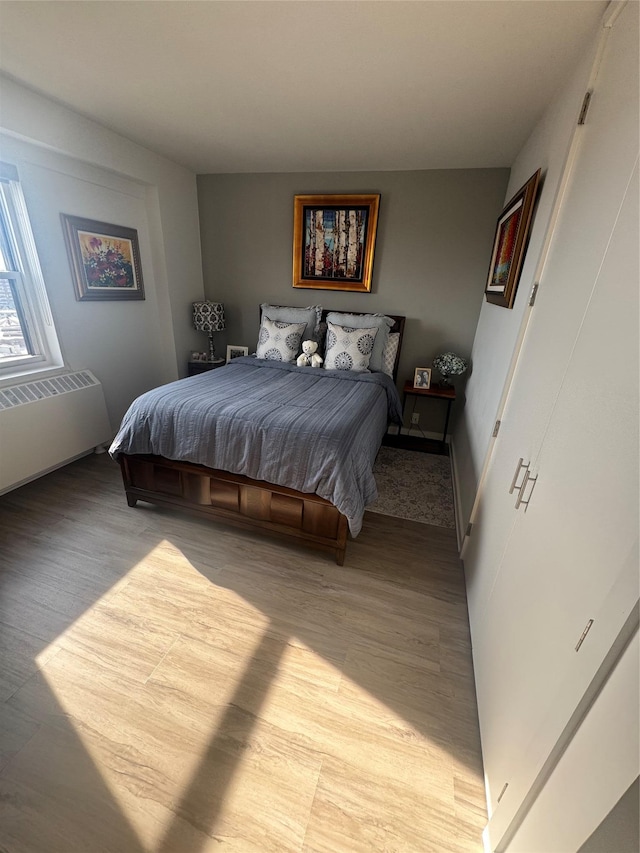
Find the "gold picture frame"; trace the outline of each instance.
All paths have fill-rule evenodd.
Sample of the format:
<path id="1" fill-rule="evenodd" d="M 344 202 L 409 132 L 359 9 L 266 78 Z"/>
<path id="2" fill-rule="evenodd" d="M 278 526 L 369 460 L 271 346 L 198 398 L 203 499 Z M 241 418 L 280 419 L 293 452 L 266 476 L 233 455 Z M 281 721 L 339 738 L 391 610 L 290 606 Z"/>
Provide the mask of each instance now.
<path id="1" fill-rule="evenodd" d="M 509 201 L 498 218 L 485 294 L 488 302 L 507 308 L 513 307 L 531 225 L 532 216 L 541 170 L 539 169 Z"/>
<path id="2" fill-rule="evenodd" d="M 294 195 L 293 284 L 293 288 L 370 292 L 380 199 L 380 194 L 357 194 L 353 195 Z"/>

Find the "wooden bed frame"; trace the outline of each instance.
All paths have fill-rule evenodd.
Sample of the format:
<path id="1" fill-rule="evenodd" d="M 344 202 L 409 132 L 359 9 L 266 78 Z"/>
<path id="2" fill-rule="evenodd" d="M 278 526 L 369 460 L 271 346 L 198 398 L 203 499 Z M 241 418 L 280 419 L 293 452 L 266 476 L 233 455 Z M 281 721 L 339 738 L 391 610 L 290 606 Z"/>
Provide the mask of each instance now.
<path id="1" fill-rule="evenodd" d="M 128 505 L 134 508 L 138 500 L 184 510 L 196 516 L 212 518 L 236 526 L 290 538 L 313 548 L 332 552 L 338 565 L 344 565 L 348 528 L 347 519 L 332 503 L 312 493 L 304 493 L 274 484 L 195 464 L 167 459 L 159 456 L 122 454 L 119 458 Z M 389 315 L 394 320 L 394 326 L 389 330 L 400 334 L 393 375 L 396 381 L 405 321 L 404 317 Z M 323 320 L 328 312 L 323 310 Z"/>

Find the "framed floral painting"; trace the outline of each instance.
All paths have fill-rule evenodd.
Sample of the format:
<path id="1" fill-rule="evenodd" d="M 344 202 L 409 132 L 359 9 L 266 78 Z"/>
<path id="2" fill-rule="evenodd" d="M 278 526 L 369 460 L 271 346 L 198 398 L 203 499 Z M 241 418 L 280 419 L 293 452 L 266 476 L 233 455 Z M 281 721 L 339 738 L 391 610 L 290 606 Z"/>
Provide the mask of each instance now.
<path id="1" fill-rule="evenodd" d="M 539 169 L 514 196 L 507 204 L 498 219 L 487 284 L 485 291 L 487 301 L 511 309 L 514 302 L 525 253 L 540 174 Z"/>
<path id="2" fill-rule="evenodd" d="M 294 200 L 293 287 L 319 289 L 369 292 L 371 288 L 372 274 L 380 194 L 363 195 L 295 195 Z"/>
<path id="3" fill-rule="evenodd" d="M 145 299 L 141 267 L 137 230 L 97 221 L 61 214 L 64 235 L 78 301 L 115 300 L 141 300 Z"/>

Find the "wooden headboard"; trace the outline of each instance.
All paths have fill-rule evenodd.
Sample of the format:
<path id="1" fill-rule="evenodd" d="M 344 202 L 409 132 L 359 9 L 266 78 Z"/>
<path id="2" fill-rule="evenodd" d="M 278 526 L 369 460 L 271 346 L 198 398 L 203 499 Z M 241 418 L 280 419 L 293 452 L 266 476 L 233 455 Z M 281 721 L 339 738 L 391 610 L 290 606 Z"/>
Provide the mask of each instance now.
<path id="1" fill-rule="evenodd" d="M 389 329 L 390 333 L 399 333 L 399 342 L 394 364 L 393 373 L 393 380 L 397 381 L 397 376 L 400 356 L 402 348 L 405 320 L 405 316 L 389 314 L 384 315 L 394 320 L 394 325 Z M 322 314 L 322 321 L 326 323 L 326 316 L 330 313 L 348 313 L 358 315 L 363 315 L 373 313 L 371 312 L 347 311 L 337 311 L 334 309 L 323 309 Z"/>

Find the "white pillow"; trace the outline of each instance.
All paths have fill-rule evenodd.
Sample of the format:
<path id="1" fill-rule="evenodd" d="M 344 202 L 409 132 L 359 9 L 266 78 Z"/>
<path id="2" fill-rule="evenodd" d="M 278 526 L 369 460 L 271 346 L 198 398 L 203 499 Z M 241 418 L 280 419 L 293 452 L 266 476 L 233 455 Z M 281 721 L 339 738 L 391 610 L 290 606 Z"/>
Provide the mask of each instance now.
<path id="1" fill-rule="evenodd" d="M 328 322 L 327 327 L 325 359 L 324 365 L 326 369 L 364 371 L 368 370 L 370 360 L 378 329 L 374 327 L 370 328 L 357 329 L 338 325 Z"/>
<path id="2" fill-rule="evenodd" d="M 400 333 L 390 333 L 387 344 L 383 351 L 383 364 L 382 368 L 383 372 L 392 377 L 394 369 L 396 357 L 398 349 L 400 337 Z"/>
<path id="3" fill-rule="evenodd" d="M 291 363 L 295 361 L 300 348 L 302 335 L 305 329 L 306 323 L 287 323 L 283 321 L 273 321 L 267 317 L 263 317 L 260 328 L 256 356 L 261 359 L 276 360 Z"/>

